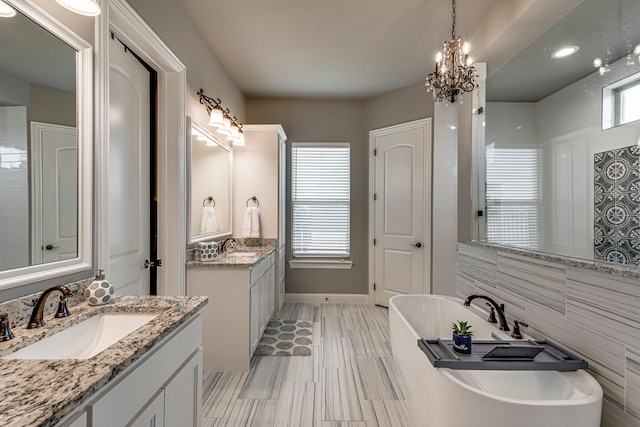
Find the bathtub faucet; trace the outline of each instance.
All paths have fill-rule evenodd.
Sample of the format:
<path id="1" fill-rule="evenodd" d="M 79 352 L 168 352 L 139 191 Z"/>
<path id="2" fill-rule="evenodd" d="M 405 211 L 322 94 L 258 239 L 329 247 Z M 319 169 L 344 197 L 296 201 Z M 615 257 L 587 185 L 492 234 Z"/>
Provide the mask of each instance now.
<path id="1" fill-rule="evenodd" d="M 490 303 L 494 307 L 496 312 L 498 316 L 498 320 L 500 325 L 499 329 L 505 331 L 509 331 L 510 329 L 504 314 L 504 304 L 498 305 L 494 300 L 487 296 L 483 295 L 470 295 L 465 299 L 464 306 L 469 306 L 472 301 L 477 298 L 484 299 Z"/>

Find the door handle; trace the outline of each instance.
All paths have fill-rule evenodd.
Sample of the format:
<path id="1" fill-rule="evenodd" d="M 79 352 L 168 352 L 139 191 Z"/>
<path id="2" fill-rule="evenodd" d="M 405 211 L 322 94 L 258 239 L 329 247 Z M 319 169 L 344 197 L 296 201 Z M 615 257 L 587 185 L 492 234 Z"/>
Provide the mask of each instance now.
<path id="1" fill-rule="evenodd" d="M 45 249 L 50 250 L 56 249 L 57 248 L 61 248 L 58 246 L 54 246 L 50 244 L 49 244 L 45 246 Z"/>
<path id="2" fill-rule="evenodd" d="M 143 265 L 144 269 L 148 269 L 150 267 L 161 267 L 162 265 L 162 260 L 158 259 L 159 260 L 153 261 L 145 260 Z"/>
<path id="3" fill-rule="evenodd" d="M 412 244 L 412 246 L 414 246 L 418 248 L 421 248 L 422 247 L 422 243 L 420 242 L 415 243 L 417 244 Z"/>

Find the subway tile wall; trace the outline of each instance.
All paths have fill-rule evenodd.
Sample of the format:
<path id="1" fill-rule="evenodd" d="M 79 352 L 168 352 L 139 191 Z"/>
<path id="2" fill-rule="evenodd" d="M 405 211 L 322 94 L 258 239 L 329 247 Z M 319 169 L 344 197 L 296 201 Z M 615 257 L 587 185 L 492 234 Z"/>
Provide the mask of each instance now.
<path id="1" fill-rule="evenodd" d="M 524 331 L 537 339 L 547 338 L 559 343 L 584 357 L 589 363 L 589 372 L 602 384 L 604 396 L 602 427 L 640 427 L 640 271 L 616 274 L 593 263 L 555 257 L 529 256 L 522 252 L 481 245 L 458 243 L 456 293 L 460 298 L 475 293 L 488 295 L 505 304 L 507 317 L 511 324 L 515 318 L 530 324 Z"/>

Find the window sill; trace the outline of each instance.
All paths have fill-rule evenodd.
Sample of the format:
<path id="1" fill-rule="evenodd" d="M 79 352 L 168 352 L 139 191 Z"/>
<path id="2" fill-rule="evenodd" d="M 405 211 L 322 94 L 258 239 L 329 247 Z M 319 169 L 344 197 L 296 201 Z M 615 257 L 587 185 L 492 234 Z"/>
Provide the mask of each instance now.
<path id="1" fill-rule="evenodd" d="M 349 260 L 340 259 L 340 260 L 312 259 L 297 260 L 293 259 L 288 261 L 290 269 L 351 269 L 353 262 Z"/>

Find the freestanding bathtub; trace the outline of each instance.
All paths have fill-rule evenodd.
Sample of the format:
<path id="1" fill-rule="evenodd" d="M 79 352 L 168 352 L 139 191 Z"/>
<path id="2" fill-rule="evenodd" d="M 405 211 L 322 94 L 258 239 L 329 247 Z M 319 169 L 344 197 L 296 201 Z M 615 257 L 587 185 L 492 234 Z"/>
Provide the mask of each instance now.
<path id="1" fill-rule="evenodd" d="M 487 371 L 434 368 L 417 344 L 418 338 L 441 339 L 451 340 L 451 323 L 456 320 L 469 321 L 473 326 L 475 340 L 512 339 L 478 315 L 476 310 L 463 306 L 463 301 L 454 297 L 431 295 L 397 295 L 389 300 L 389 315 L 392 352 L 408 388 L 410 403 L 420 426 L 437 427 L 459 426 L 494 427 L 599 427 L 603 394 L 600 384 L 584 370 L 569 372 L 543 371 Z"/>

